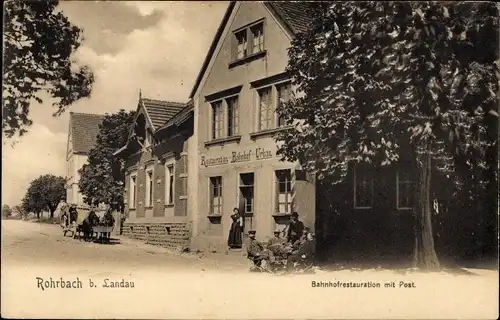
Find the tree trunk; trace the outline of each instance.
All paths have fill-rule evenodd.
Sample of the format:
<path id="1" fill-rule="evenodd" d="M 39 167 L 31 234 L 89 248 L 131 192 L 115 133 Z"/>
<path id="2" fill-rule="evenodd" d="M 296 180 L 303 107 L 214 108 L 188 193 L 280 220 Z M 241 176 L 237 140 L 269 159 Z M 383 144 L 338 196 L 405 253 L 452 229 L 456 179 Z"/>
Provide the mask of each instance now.
<path id="1" fill-rule="evenodd" d="M 431 200 L 430 194 L 431 180 L 431 155 L 428 147 L 426 151 L 421 157 L 421 160 L 419 166 L 418 182 L 416 195 L 417 199 L 414 211 L 415 220 L 414 225 L 415 239 L 413 257 L 413 266 L 422 269 L 436 269 L 440 267 L 439 261 L 434 246 L 434 237 L 432 229 L 432 223 Z"/>
<path id="2" fill-rule="evenodd" d="M 40 212 L 37 212 L 36 215 L 37 215 L 37 219 L 40 219 Z"/>
<path id="3" fill-rule="evenodd" d="M 52 219 L 54 218 L 54 214 L 57 208 L 57 205 L 56 207 L 52 206 L 49 206 L 49 208 L 50 218 Z"/>

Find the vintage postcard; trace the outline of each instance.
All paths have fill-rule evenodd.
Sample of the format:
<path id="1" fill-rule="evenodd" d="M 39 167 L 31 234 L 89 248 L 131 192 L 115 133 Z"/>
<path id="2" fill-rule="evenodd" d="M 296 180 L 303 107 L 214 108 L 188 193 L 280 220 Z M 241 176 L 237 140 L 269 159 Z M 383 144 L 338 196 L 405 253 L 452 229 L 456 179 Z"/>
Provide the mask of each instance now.
<path id="1" fill-rule="evenodd" d="M 424 2 L 162 1 L 58 1 L 6 0 L 3 7 L 1 318 L 97 319 L 498 319 L 498 231 L 498 147 L 500 106 L 499 7 L 495 2 Z"/>

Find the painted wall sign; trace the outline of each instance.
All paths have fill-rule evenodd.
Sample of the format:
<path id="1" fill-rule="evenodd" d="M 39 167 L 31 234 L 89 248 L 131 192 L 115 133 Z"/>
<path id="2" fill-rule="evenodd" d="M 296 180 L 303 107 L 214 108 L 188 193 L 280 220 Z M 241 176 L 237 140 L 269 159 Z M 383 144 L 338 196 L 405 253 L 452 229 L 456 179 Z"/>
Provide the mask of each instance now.
<path id="1" fill-rule="evenodd" d="M 277 156 L 276 152 L 268 149 L 258 147 L 254 150 L 238 151 L 234 151 L 229 155 L 225 156 L 221 156 L 211 157 L 205 155 L 201 156 L 201 166 L 207 167 L 227 164 L 232 163 L 237 163 L 246 162 L 254 160 L 261 160 L 270 159 Z"/>

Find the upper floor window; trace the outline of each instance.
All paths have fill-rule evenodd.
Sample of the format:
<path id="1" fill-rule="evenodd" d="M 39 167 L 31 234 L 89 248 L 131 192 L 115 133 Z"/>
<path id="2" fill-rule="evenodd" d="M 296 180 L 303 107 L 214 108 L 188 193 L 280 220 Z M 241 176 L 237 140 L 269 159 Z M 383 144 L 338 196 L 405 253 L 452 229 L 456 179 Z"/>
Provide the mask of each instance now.
<path id="1" fill-rule="evenodd" d="M 251 26 L 251 31 L 253 40 L 252 53 L 256 53 L 260 52 L 264 50 L 264 34 L 263 23 L 260 23 L 256 25 L 252 27 Z"/>
<path id="2" fill-rule="evenodd" d="M 245 29 L 235 34 L 235 35 L 237 42 L 237 48 L 236 53 L 237 51 L 236 59 L 241 59 L 247 56 L 247 30 Z"/>
<path id="3" fill-rule="evenodd" d="M 410 174 L 408 171 L 398 170 L 396 174 L 396 196 L 397 202 L 396 204 L 398 209 L 411 209 L 413 206 L 413 201 L 414 197 L 413 192 L 413 182 Z"/>
<path id="4" fill-rule="evenodd" d="M 222 101 L 218 101 L 212 104 L 212 139 L 217 139 L 223 137 L 223 121 L 224 115 Z"/>
<path id="5" fill-rule="evenodd" d="M 258 131 L 274 129 L 288 125 L 285 121 L 284 118 L 277 113 L 277 108 L 287 102 L 292 98 L 292 91 L 291 84 L 288 80 L 288 82 L 272 85 L 259 89 L 258 90 L 258 120 L 259 118 L 258 127 Z"/>
<path id="6" fill-rule="evenodd" d="M 238 96 L 234 96 L 226 98 L 211 103 L 212 107 L 212 122 L 211 127 L 212 135 L 211 139 L 216 139 L 235 136 L 240 133 L 239 124 L 240 120 L 239 113 L 239 101 Z"/>
<path id="7" fill-rule="evenodd" d="M 260 123 L 260 130 L 272 129 L 274 125 L 273 119 L 274 117 L 274 111 L 272 107 L 272 88 L 268 87 L 261 90 L 259 90 L 259 109 L 260 117 L 259 115 Z"/>
<path id="8" fill-rule="evenodd" d="M 374 192 L 373 187 L 373 179 L 369 170 L 364 170 L 364 168 L 359 166 L 354 166 L 354 207 L 357 209 L 371 209 L 373 205 Z"/>
<path id="9" fill-rule="evenodd" d="M 239 110 L 238 97 L 236 96 L 237 97 L 232 97 L 226 100 L 228 115 L 228 130 L 227 135 L 229 136 L 233 136 L 238 134 L 239 132 Z"/>
<path id="10" fill-rule="evenodd" d="M 277 109 L 286 103 L 291 99 L 292 94 L 291 87 L 291 83 L 289 82 L 284 84 L 277 86 L 278 99 L 277 100 Z M 280 127 L 286 126 L 287 124 L 284 118 L 279 114 L 277 114 L 277 126 Z"/>
<path id="11" fill-rule="evenodd" d="M 144 147 L 148 147 L 152 145 L 152 139 L 153 141 L 152 134 L 150 131 L 151 130 L 146 129 L 146 136 L 145 140 Z"/>
<path id="12" fill-rule="evenodd" d="M 234 39 L 235 37 L 233 52 L 233 59 L 239 60 L 257 53 L 264 51 L 264 23 L 260 21 L 244 28 L 234 33 Z"/>

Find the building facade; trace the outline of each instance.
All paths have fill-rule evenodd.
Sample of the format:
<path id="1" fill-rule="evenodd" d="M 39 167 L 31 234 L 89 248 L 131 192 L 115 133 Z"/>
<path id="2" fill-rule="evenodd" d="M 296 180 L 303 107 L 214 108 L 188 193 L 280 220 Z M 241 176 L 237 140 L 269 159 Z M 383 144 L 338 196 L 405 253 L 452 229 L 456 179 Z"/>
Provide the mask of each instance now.
<path id="1" fill-rule="evenodd" d="M 125 236 L 139 239 L 151 244 L 158 245 L 175 249 L 188 247 L 190 241 L 191 223 L 187 208 L 188 196 L 188 152 L 193 125 L 192 108 L 190 104 L 148 99 L 140 97 L 137 109 L 136 117 L 132 126 L 127 144 L 114 154 L 125 159 L 126 174 L 125 179 L 125 220 L 122 231 Z"/>
<path id="2" fill-rule="evenodd" d="M 66 202 L 75 204 L 79 207 L 85 206 L 82 195 L 78 187 L 80 176 L 78 171 L 87 163 L 88 153 L 95 145 L 97 136 L 99 132 L 99 127 L 105 117 L 101 115 L 70 112 L 66 158 Z"/>
<path id="3" fill-rule="evenodd" d="M 296 3 L 231 2 L 217 32 L 191 94 L 194 104 L 194 132 L 197 156 L 193 164 L 193 171 L 197 171 L 198 180 L 190 188 L 197 197 L 194 208 L 192 246 L 198 248 L 218 251 L 226 249 L 233 208 L 238 208 L 244 217 L 244 235 L 250 230 L 256 230 L 258 239 L 264 240 L 272 235 L 275 229 L 283 230 L 288 223 L 292 212 L 297 211 L 305 225 L 313 230 L 315 225 L 315 178 L 301 171 L 297 163 L 284 162 L 276 153 L 277 146 L 273 135 L 280 130 L 286 130 L 290 124 L 285 123 L 275 111 L 278 105 L 285 102 L 292 97 L 291 81 L 285 72 L 288 57 L 287 50 L 295 33 L 307 25 L 301 5 Z"/>

